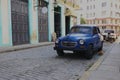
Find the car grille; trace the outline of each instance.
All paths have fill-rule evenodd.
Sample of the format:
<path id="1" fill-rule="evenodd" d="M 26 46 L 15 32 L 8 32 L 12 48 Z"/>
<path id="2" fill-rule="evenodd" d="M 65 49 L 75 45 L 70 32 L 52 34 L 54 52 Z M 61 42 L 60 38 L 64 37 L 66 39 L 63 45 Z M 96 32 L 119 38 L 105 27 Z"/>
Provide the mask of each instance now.
<path id="1" fill-rule="evenodd" d="M 64 41 L 63 43 L 62 41 L 62 46 L 67 47 L 75 47 L 77 43 L 78 42 L 70 42 Z"/>

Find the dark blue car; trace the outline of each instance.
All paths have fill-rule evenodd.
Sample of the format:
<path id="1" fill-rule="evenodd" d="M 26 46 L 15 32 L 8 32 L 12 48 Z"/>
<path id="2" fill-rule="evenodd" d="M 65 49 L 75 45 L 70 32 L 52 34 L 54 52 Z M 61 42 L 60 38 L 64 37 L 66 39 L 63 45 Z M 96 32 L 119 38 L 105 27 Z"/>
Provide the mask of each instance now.
<path id="1" fill-rule="evenodd" d="M 63 56 L 65 54 L 64 51 L 64 50 L 73 51 L 73 53 L 77 53 L 84 52 L 85 56 L 87 59 L 91 59 L 95 51 L 97 51 L 102 50 L 103 46 L 103 37 L 100 33 L 100 31 L 98 27 L 94 25 L 75 25 L 77 26 L 73 26 L 71 29 L 69 34 L 63 37 L 61 37 L 56 40 L 54 50 L 56 50 L 58 55 L 59 56 Z"/>

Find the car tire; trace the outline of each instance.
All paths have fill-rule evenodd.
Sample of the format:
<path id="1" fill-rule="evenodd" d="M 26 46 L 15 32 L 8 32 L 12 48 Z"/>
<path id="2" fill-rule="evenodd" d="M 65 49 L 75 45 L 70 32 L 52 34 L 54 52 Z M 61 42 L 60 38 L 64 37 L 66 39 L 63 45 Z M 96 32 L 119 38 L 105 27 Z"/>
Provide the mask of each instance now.
<path id="1" fill-rule="evenodd" d="M 63 50 L 57 50 L 58 57 L 59 56 L 64 56 L 65 52 L 64 54 Z"/>
<path id="2" fill-rule="evenodd" d="M 92 59 L 94 53 L 93 46 L 91 45 L 89 45 L 87 52 L 86 50 L 85 58 L 89 60 L 90 59 Z"/>
<path id="3" fill-rule="evenodd" d="M 102 41 L 101 46 L 98 50 L 98 51 L 102 51 L 103 49 L 103 43 Z"/>

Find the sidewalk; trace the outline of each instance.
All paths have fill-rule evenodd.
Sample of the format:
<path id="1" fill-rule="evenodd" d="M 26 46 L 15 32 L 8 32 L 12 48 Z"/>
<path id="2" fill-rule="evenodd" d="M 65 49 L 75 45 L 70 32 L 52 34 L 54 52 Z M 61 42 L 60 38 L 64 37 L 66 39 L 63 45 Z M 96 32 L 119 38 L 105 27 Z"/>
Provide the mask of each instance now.
<path id="1" fill-rule="evenodd" d="M 50 45 L 54 44 L 54 42 L 40 42 L 42 43 L 32 44 L 27 44 L 15 46 L 4 47 L 0 47 L 0 53 L 2 53 L 14 51 L 26 49 L 38 47 Z"/>
<path id="2" fill-rule="evenodd" d="M 120 80 L 120 36 L 119 38 L 114 44 L 113 42 L 114 46 L 108 51 L 106 51 L 110 53 L 105 57 L 104 56 L 104 55 L 101 57 L 99 59 L 89 70 L 85 72 L 79 80 Z"/>

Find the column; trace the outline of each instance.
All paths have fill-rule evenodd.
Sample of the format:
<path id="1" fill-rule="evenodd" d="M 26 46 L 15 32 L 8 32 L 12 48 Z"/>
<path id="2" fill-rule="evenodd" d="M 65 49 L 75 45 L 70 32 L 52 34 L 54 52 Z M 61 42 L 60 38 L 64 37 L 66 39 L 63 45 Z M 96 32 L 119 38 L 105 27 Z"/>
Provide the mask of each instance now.
<path id="1" fill-rule="evenodd" d="M 38 43 L 38 11 L 37 7 L 38 9 L 37 4 L 37 0 L 28 0 L 29 2 L 29 27 L 30 31 L 29 29 L 30 33 L 30 43 L 33 44 L 34 44 Z"/>
<path id="2" fill-rule="evenodd" d="M 54 31 L 54 8 L 53 1 L 55 0 L 49 0 L 48 11 L 48 29 L 49 37 L 49 41 L 53 40 L 52 39 L 52 34 Z"/>
<path id="3" fill-rule="evenodd" d="M 12 46 L 12 35 L 11 22 L 11 2 L 10 4 L 11 0 L 0 0 L 0 46 Z"/>
<path id="4" fill-rule="evenodd" d="M 61 6 L 61 33 L 62 35 L 60 36 L 65 36 L 65 13 L 64 15 L 65 11 L 64 8 L 65 10 L 64 6 Z"/>

